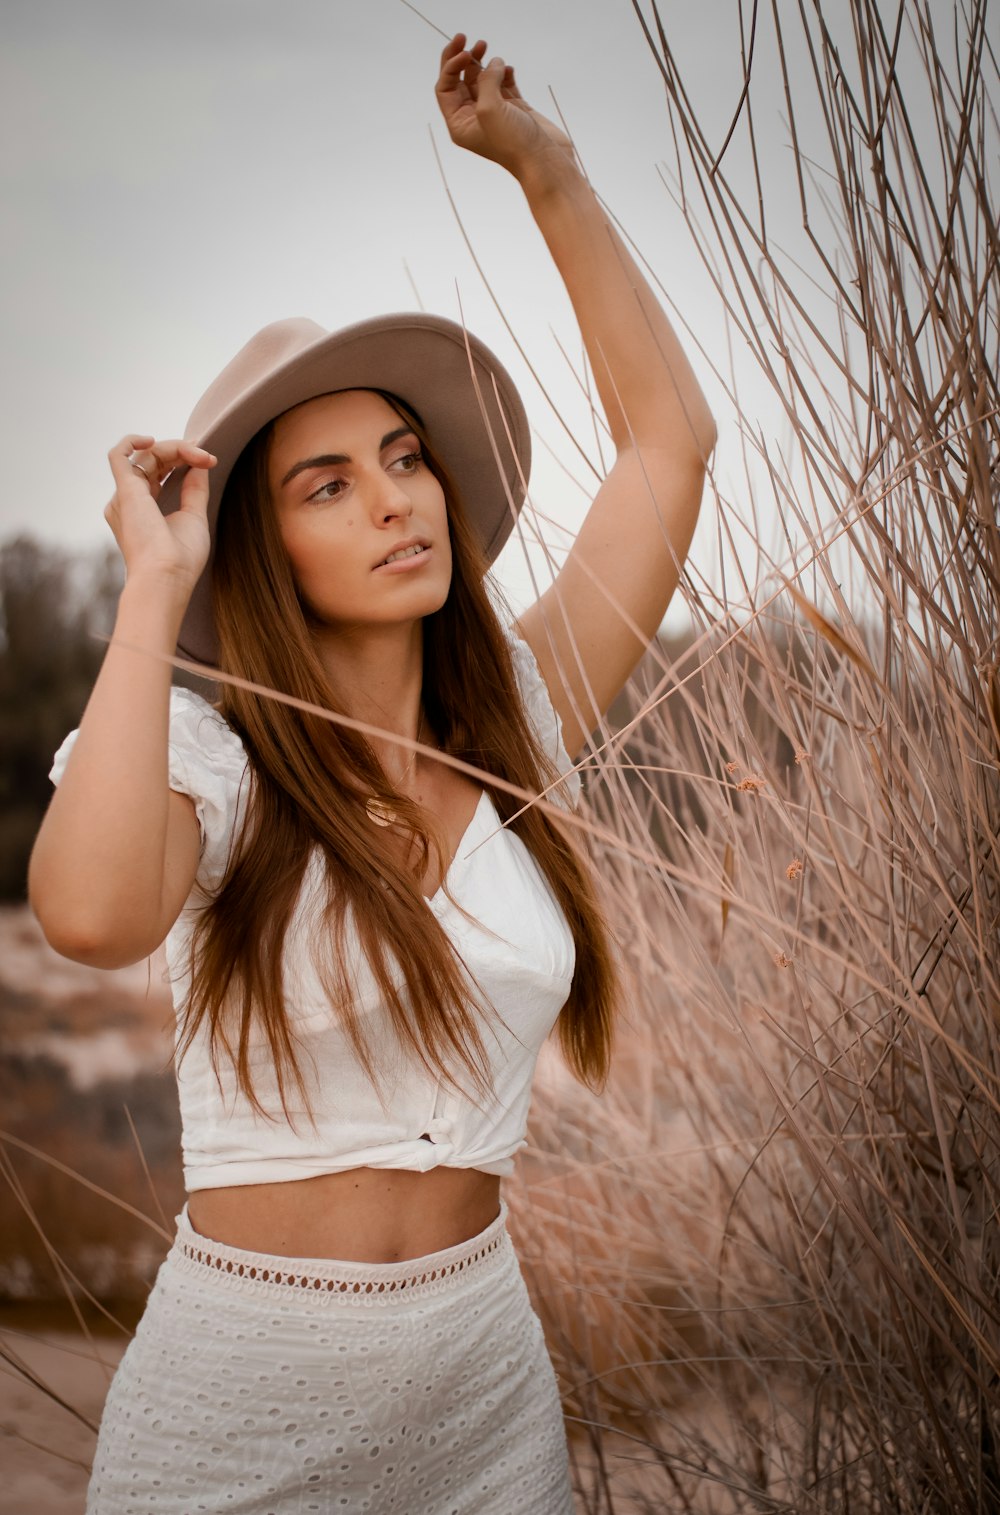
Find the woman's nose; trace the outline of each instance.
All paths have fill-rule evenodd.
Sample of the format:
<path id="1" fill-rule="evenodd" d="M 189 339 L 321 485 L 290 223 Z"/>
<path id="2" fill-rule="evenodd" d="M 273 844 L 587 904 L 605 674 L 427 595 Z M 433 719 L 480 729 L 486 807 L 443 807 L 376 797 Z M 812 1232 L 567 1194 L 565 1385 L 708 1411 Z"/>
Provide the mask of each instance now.
<path id="1" fill-rule="evenodd" d="M 401 516 L 406 516 L 412 513 L 413 505 L 408 493 L 391 475 L 383 474 L 379 485 L 375 491 L 372 511 L 379 520 L 386 520 Z"/>

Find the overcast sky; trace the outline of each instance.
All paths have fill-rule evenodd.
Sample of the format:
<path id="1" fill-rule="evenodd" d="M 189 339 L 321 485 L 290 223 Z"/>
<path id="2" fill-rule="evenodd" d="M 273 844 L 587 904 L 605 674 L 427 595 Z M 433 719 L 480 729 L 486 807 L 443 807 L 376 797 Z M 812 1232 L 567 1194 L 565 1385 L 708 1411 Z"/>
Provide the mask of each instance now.
<path id="1" fill-rule="evenodd" d="M 111 541 L 101 513 L 111 489 L 104 452 L 127 430 L 179 435 L 196 397 L 254 330 L 281 316 L 307 315 L 330 329 L 373 314 L 417 306 L 464 320 L 500 355 L 521 386 L 537 436 L 531 498 L 541 511 L 572 531 L 589 498 L 547 454 L 550 445 L 579 478 L 586 478 L 546 400 L 522 363 L 464 243 L 435 160 L 434 142 L 471 241 L 511 326 L 578 434 L 589 443 L 593 433 L 556 338 L 577 358 L 580 345 L 569 306 L 514 180 L 449 143 L 432 94 L 443 38 L 398 0 L 3 0 L 1 85 L 4 231 L 0 304 L 3 345 L 0 540 L 26 530 L 46 541 L 84 548 Z M 553 90 L 592 179 L 653 266 L 707 354 L 688 346 L 728 441 L 732 423 L 709 364 L 727 365 L 722 315 L 656 167 L 674 154 L 662 84 L 629 0 L 427 0 L 419 9 L 447 34 L 462 28 L 516 65 L 523 93 L 548 114 Z M 742 85 L 736 0 L 664 8 L 699 107 L 721 140 Z M 772 62 L 762 48 L 755 79 L 758 127 L 776 155 L 785 152 Z M 515 599 L 526 597 L 528 581 L 515 539 L 498 568 Z M 706 565 L 713 549 L 710 522 L 695 544 Z"/>

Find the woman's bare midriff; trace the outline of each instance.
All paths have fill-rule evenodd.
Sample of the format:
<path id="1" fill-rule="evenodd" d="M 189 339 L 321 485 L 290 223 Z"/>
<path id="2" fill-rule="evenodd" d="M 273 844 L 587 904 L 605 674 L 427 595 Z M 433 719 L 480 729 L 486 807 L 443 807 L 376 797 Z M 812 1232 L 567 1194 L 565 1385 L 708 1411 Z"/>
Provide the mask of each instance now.
<path id="1" fill-rule="evenodd" d="M 325 1258 L 378 1263 L 405 1261 L 459 1244 L 486 1229 L 499 1213 L 500 1177 L 475 1170 L 442 1167 L 423 1173 L 406 1170 L 358 1168 L 299 1181 L 198 1190 L 188 1197 L 188 1215 L 193 1228 L 203 1236 L 240 1249 L 284 1256 Z"/>

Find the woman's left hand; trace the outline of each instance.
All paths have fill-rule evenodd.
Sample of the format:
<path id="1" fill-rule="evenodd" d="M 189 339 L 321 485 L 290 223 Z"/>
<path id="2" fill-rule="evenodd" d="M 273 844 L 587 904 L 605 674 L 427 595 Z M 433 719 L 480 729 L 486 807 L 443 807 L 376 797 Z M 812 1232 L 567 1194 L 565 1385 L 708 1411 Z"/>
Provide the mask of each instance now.
<path id="1" fill-rule="evenodd" d="M 467 50 L 465 34 L 459 32 L 444 48 L 435 93 L 452 140 L 458 145 L 502 165 L 517 178 L 531 164 L 568 155 L 571 161 L 576 161 L 571 141 L 559 128 L 533 109 L 522 97 L 515 81 L 514 69 L 495 56 L 485 68 L 481 65 L 487 44 L 480 40 Z"/>

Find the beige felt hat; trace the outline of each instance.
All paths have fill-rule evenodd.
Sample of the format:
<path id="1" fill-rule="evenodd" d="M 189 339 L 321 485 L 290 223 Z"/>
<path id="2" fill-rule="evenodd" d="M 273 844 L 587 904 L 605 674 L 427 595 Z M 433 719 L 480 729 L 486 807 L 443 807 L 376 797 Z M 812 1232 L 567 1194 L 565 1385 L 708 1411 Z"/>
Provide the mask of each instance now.
<path id="1" fill-rule="evenodd" d="M 509 536 L 522 503 L 530 466 L 530 432 L 524 407 L 508 373 L 484 344 L 453 321 L 420 312 L 376 317 L 330 333 L 308 319 L 294 318 L 276 322 L 258 331 L 221 372 L 195 406 L 183 435 L 216 455 L 219 463 L 210 471 L 209 527 L 213 531 L 225 485 L 241 452 L 264 425 L 292 407 L 322 394 L 361 388 L 385 390 L 403 400 L 420 418 L 436 453 L 455 482 L 488 561 L 492 562 Z M 179 653 L 214 667 L 219 651 L 211 612 L 212 555 L 194 590 L 178 639 Z M 160 509 L 166 516 L 179 509 L 182 466 L 169 475 L 159 495 Z"/>

